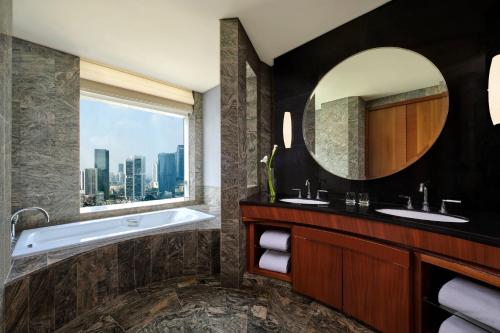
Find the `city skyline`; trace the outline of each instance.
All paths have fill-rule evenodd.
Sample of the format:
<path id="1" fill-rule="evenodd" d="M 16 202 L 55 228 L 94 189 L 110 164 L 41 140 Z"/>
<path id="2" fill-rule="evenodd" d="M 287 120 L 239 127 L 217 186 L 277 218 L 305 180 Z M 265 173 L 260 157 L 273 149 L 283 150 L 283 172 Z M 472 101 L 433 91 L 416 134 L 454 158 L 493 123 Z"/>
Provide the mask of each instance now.
<path id="1" fill-rule="evenodd" d="M 109 150 L 109 173 L 118 174 L 119 164 L 125 164 L 126 159 L 136 155 L 144 155 L 146 160 L 145 169 L 146 178 L 152 179 L 152 161 L 156 161 L 159 153 L 176 153 L 179 145 L 184 145 L 184 118 L 157 112 L 150 112 L 132 107 L 82 97 L 81 101 L 80 124 L 81 129 L 80 134 L 81 147 L 80 160 L 80 170 L 95 167 L 95 149 Z M 99 118 L 99 122 L 94 121 Z M 165 128 L 170 129 L 165 132 Z"/>
<path id="2" fill-rule="evenodd" d="M 184 158 L 184 145 L 178 145 L 176 153 L 159 153 L 156 161 L 152 163 L 152 170 L 156 171 L 151 179 L 147 179 L 144 170 L 147 164 L 145 157 L 141 155 L 135 155 L 126 159 L 125 163 L 118 163 L 118 173 L 110 172 L 109 163 L 109 150 L 94 149 L 94 168 L 86 168 L 80 171 L 81 207 L 114 204 L 128 202 L 156 200 L 184 196 Z"/>

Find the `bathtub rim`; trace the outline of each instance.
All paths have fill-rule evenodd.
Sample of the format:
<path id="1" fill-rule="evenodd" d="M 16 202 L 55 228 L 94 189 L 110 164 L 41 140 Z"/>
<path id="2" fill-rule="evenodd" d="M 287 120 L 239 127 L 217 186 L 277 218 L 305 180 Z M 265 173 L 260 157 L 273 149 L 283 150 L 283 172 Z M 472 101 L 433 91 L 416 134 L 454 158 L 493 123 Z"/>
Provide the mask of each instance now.
<path id="1" fill-rule="evenodd" d="M 87 247 L 96 244 L 95 248 L 136 238 L 157 234 L 166 233 L 164 230 L 173 229 L 172 232 L 181 231 L 175 229 L 185 227 L 189 225 L 195 225 L 204 222 L 216 220 L 216 216 L 206 212 L 189 207 L 176 207 L 159 210 L 108 217 L 89 220 L 78 221 L 62 224 L 36 228 L 27 229 L 23 230 L 12 245 L 10 253 L 11 257 L 11 267 L 14 260 L 24 259 L 60 251 Z M 100 240 L 74 244 L 54 249 L 34 251 L 27 254 L 14 256 L 14 252 L 19 241 L 25 232 L 51 228 L 59 228 L 63 229 L 75 224 L 83 225 L 124 218 L 140 215 L 147 215 L 160 214 L 166 211 L 182 210 L 186 209 L 207 215 L 206 217 L 193 221 L 189 221 L 181 223 L 162 225 L 146 229 L 131 233 L 110 237 Z M 192 230 L 198 230 L 195 226 Z"/>

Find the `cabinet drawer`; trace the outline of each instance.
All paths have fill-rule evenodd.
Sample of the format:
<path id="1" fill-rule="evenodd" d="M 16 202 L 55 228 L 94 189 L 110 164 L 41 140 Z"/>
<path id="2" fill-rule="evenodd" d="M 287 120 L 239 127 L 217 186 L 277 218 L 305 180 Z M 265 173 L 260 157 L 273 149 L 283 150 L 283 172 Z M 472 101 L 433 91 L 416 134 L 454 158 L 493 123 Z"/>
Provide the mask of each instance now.
<path id="1" fill-rule="evenodd" d="M 294 226 L 292 230 L 293 235 L 307 239 L 329 244 L 346 249 L 376 257 L 381 260 L 389 262 L 406 268 L 410 268 L 410 255 L 409 251 L 404 249 L 369 240 L 335 232 L 320 230 L 312 228 Z"/>

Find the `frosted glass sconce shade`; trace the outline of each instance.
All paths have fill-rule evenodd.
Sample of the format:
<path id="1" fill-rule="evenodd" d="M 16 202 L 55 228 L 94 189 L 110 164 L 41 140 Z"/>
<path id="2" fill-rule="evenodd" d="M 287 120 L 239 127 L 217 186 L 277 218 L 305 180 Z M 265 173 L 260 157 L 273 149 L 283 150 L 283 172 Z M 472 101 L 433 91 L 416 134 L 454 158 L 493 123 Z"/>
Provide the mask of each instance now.
<path id="1" fill-rule="evenodd" d="M 286 112 L 284 113 L 283 124 L 283 136 L 284 144 L 285 148 L 289 148 L 291 147 L 292 139 L 292 129 L 291 114 L 290 112 Z"/>
<path id="2" fill-rule="evenodd" d="M 490 69 L 488 89 L 490 114 L 494 125 L 499 124 L 500 122 L 500 55 L 496 55 L 492 60 L 491 68 Z"/>

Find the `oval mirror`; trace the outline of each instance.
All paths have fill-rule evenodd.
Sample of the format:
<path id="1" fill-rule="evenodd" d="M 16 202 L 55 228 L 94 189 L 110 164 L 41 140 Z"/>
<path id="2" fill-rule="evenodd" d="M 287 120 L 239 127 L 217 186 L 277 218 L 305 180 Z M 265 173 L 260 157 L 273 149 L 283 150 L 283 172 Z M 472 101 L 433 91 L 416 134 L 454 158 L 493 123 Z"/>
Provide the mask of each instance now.
<path id="1" fill-rule="evenodd" d="M 364 51 L 345 60 L 333 68 L 323 77 L 315 88 L 306 105 L 303 118 L 303 133 L 306 146 L 313 157 L 324 169 L 340 177 L 355 180 L 363 180 L 384 177 L 400 171 L 416 161 L 427 152 L 437 139 L 443 128 L 448 114 L 448 92 L 444 78 L 441 73 L 433 63 L 422 55 L 406 49 L 391 47 L 382 47 Z"/>

